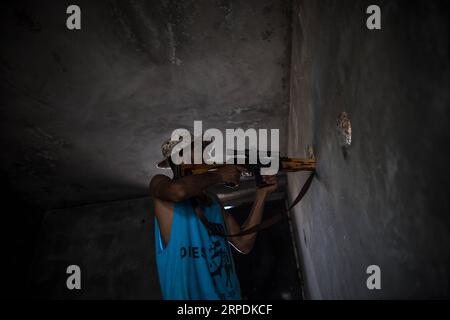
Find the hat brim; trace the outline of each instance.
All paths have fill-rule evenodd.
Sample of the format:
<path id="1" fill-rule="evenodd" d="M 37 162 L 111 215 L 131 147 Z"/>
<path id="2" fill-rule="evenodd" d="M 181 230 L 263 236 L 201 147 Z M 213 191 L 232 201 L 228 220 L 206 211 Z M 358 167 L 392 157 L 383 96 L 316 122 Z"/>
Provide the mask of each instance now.
<path id="1" fill-rule="evenodd" d="M 170 166 L 169 161 L 167 158 L 163 160 L 159 162 L 158 162 L 156 167 L 160 169 L 170 169 Z"/>

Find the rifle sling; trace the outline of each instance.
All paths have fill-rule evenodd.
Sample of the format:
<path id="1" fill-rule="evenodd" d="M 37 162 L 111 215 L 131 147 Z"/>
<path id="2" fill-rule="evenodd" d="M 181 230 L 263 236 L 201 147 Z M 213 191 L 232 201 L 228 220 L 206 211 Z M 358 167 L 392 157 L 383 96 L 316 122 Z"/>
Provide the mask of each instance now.
<path id="1" fill-rule="evenodd" d="M 225 237 L 235 237 L 242 236 L 254 233 L 268 228 L 280 221 L 284 217 L 288 215 L 286 214 L 299 203 L 302 199 L 308 190 L 312 182 L 315 172 L 312 172 L 302 187 L 299 193 L 292 203 L 285 212 L 275 215 L 265 220 L 259 224 L 235 234 L 228 234 L 217 228 L 217 226 L 209 222 L 200 206 L 195 204 L 194 210 L 200 219 L 207 229 L 211 234 L 220 236 Z"/>

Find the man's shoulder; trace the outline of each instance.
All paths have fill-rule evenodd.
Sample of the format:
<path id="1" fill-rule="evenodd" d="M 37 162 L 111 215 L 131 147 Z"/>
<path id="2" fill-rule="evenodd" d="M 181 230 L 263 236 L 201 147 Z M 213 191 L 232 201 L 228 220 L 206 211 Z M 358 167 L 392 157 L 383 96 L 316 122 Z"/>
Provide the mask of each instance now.
<path id="1" fill-rule="evenodd" d="M 165 181 L 164 180 L 168 181 L 172 180 L 171 178 L 166 175 L 162 174 L 157 174 L 155 175 L 151 178 L 150 183 L 161 181 Z"/>
<path id="2" fill-rule="evenodd" d="M 155 191 L 154 190 L 159 184 L 163 182 L 167 182 L 172 180 L 171 178 L 165 175 L 161 174 L 156 174 L 151 178 L 149 186 L 151 191 Z"/>

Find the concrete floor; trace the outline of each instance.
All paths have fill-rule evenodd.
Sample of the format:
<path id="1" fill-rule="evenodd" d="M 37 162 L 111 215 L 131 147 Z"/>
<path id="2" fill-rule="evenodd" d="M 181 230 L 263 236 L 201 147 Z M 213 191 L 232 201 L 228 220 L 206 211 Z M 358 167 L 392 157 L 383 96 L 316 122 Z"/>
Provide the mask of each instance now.
<path id="1" fill-rule="evenodd" d="M 293 13 L 293 44 L 291 74 L 291 101 L 289 115 L 289 155 L 305 156 L 307 146 L 313 146 L 318 162 L 317 177 L 303 203 L 295 210 L 308 296 L 314 299 L 441 298 L 450 296 L 450 228 L 448 191 L 450 180 L 449 170 L 450 156 L 447 150 L 450 140 L 448 33 L 448 9 L 443 1 L 377 1 L 382 10 L 382 31 L 370 31 L 365 27 L 366 15 L 365 10 L 371 1 L 306 1 L 296 1 Z M 352 146 L 344 152 L 339 143 L 337 119 L 342 111 L 348 112 L 352 125 Z M 382 290 L 368 290 L 366 286 L 366 268 L 370 265 L 380 265 Z M 305 177 L 299 174 L 288 176 L 291 198 L 296 194 Z"/>

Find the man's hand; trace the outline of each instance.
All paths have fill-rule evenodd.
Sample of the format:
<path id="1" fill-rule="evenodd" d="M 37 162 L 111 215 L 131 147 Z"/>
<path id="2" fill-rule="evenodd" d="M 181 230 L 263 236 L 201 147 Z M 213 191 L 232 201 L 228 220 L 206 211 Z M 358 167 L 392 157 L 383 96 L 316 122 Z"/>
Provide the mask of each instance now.
<path id="1" fill-rule="evenodd" d="M 276 175 L 272 175 L 274 176 L 262 176 L 263 180 L 268 186 L 260 188 L 257 191 L 257 193 L 268 194 L 273 192 L 277 190 L 278 186 L 278 180 Z"/>
<path id="2" fill-rule="evenodd" d="M 221 177 L 222 181 L 223 182 L 229 184 L 235 185 L 239 185 L 241 174 L 241 172 L 245 170 L 244 168 L 236 165 L 226 165 L 226 166 L 219 168 L 217 171 Z"/>
<path id="3" fill-rule="evenodd" d="M 264 182 L 270 185 L 257 189 L 255 199 L 250 213 L 245 222 L 240 226 L 233 217 L 233 216 L 224 211 L 224 217 L 228 231 L 232 234 L 236 234 L 258 225 L 262 220 L 263 212 L 267 196 L 278 188 L 278 181 L 276 176 L 262 176 Z M 252 250 L 256 237 L 257 233 L 253 233 L 245 235 L 231 238 L 230 240 L 234 247 L 238 249 L 242 253 L 248 253 Z"/>

